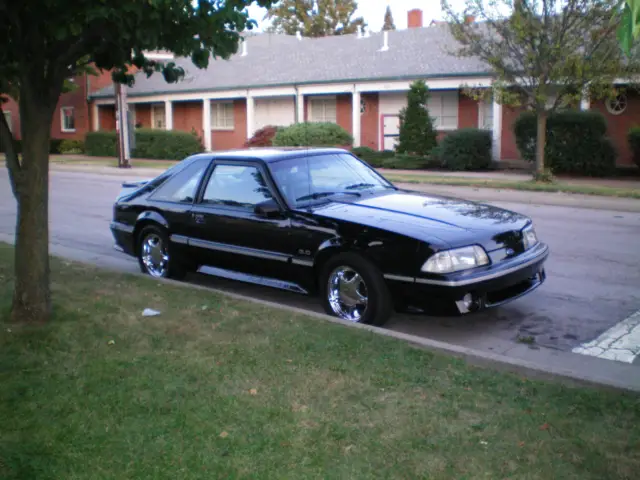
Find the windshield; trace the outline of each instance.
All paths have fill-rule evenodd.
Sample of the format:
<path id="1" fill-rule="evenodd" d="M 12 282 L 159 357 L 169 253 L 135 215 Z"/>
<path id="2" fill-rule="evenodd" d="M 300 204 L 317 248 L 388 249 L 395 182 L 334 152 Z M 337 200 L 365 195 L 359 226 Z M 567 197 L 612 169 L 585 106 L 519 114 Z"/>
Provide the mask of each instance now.
<path id="1" fill-rule="evenodd" d="M 368 192 L 395 188 L 372 169 L 351 155 L 341 153 L 331 154 L 313 155 L 275 162 L 269 165 L 270 169 L 281 192 L 292 207 L 296 207 L 309 202 L 327 198 L 338 195 L 359 196 Z"/>

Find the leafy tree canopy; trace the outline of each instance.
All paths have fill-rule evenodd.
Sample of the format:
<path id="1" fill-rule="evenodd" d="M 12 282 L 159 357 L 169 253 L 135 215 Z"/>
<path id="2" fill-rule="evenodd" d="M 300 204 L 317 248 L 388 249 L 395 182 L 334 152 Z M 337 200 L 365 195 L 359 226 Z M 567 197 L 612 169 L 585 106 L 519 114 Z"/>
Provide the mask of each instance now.
<path id="1" fill-rule="evenodd" d="M 397 30 L 396 29 L 396 28 L 390 6 L 387 6 L 384 17 L 383 31 Z"/>
<path id="2" fill-rule="evenodd" d="M 477 58 L 485 62 L 495 77 L 493 91 L 468 89 L 477 96 L 493 93 L 502 104 L 528 107 L 538 113 L 538 128 L 542 133 L 536 165 L 540 174 L 544 168 L 544 127 L 547 113 L 560 107 L 578 104 L 585 93 L 594 98 L 612 95 L 614 78 L 629 77 L 639 70 L 636 62 L 625 61 L 616 36 L 620 21 L 618 0 L 493 0 L 489 2 L 482 0 L 465 0 L 465 10 L 455 11 L 447 0 L 441 0 L 444 11 L 448 14 L 452 34 L 459 43 L 455 53 L 460 56 Z M 467 15 L 475 16 L 477 23 L 464 22 Z"/>
<path id="3" fill-rule="evenodd" d="M 149 74 L 160 71 L 168 82 L 178 82 L 185 73 L 173 62 L 165 63 L 145 58 L 145 51 L 166 50 L 192 59 L 197 68 L 206 68 L 211 56 L 225 58 L 236 52 L 242 31 L 253 28 L 256 23 L 249 19 L 246 7 L 253 3 L 268 8 L 274 3 L 270 0 L 35 0 L 0 1 L 0 98 L 10 96 L 19 99 L 20 117 L 23 149 L 21 158 L 17 155 L 12 134 L 3 115 L 0 115 L 0 140 L 5 150 L 12 188 L 18 204 L 14 297 L 12 310 L 14 319 L 27 322 L 44 322 L 49 318 L 51 307 L 49 284 L 48 235 L 48 163 L 49 141 L 53 115 L 60 95 L 70 79 L 92 67 L 113 71 L 114 81 L 132 84 L 131 66 Z"/>
<path id="4" fill-rule="evenodd" d="M 363 17 L 353 17 L 358 7 L 356 0 L 280 0 L 269 9 L 265 18 L 271 20 L 269 31 L 291 35 L 300 34 L 307 37 L 319 37 L 352 34 L 365 29 L 367 25 Z"/>

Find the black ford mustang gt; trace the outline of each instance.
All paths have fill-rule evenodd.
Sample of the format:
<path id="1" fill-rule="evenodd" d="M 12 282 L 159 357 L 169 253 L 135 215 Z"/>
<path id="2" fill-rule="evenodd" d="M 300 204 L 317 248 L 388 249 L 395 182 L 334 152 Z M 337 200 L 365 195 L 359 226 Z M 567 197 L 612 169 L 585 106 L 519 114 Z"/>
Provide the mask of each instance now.
<path id="1" fill-rule="evenodd" d="M 433 305 L 449 306 L 462 314 L 501 304 L 535 290 L 545 279 L 544 263 L 549 253 L 547 245 L 538 241 L 530 219 L 517 213 L 482 204 L 398 189 L 354 155 L 341 149 L 263 149 L 192 155 L 151 181 L 126 183 L 115 204 L 111 226 L 117 249 L 138 258 L 142 270 L 152 276 L 178 278 L 191 271 L 281 288 L 301 293 L 319 293 L 326 312 L 350 321 L 382 325 L 394 309 L 411 307 L 428 311 Z"/>

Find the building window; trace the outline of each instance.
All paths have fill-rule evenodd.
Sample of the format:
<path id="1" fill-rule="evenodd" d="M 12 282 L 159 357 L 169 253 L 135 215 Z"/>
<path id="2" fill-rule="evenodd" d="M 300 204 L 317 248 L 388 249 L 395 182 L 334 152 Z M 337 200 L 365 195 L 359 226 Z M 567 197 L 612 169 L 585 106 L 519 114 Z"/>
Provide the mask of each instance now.
<path id="1" fill-rule="evenodd" d="M 446 92 L 433 93 L 428 102 L 428 108 L 430 116 L 433 118 L 435 128 L 438 130 L 452 130 L 458 128 L 458 91 Z"/>
<path id="2" fill-rule="evenodd" d="M 75 123 L 75 116 L 73 107 L 62 107 L 61 110 L 61 132 L 76 132 Z"/>
<path id="3" fill-rule="evenodd" d="M 479 129 L 492 130 L 494 121 L 493 112 L 493 99 L 479 101 Z"/>
<path id="4" fill-rule="evenodd" d="M 234 102 L 213 102 L 211 110 L 211 123 L 212 129 L 219 130 L 233 130 L 235 125 L 234 120 Z"/>
<path id="5" fill-rule="evenodd" d="M 10 131 L 13 132 L 12 123 L 12 117 L 11 112 L 7 111 L 3 111 L 3 114 L 5 118 L 7 124 Z"/>
<path id="6" fill-rule="evenodd" d="M 337 106 L 335 97 L 328 98 L 310 98 L 310 113 L 309 117 L 311 122 L 326 123 L 337 123 Z"/>
<path id="7" fill-rule="evenodd" d="M 165 108 L 165 104 L 155 104 L 151 106 L 151 113 L 152 129 L 166 129 Z"/>

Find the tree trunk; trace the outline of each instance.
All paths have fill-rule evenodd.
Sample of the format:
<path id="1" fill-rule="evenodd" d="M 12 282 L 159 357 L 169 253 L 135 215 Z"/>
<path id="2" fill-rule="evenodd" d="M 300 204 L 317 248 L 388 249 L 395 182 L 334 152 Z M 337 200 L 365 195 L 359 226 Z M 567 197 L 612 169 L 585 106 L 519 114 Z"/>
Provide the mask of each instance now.
<path id="1" fill-rule="evenodd" d="M 53 111 L 56 105 L 51 106 L 36 89 L 23 86 L 20 97 L 20 114 L 23 148 L 19 179 L 16 186 L 18 202 L 15 247 L 15 282 L 12 311 L 12 317 L 14 321 L 29 323 L 43 323 L 49 320 L 51 311 L 48 216 L 48 203 L 49 173 L 48 168 L 50 133 Z"/>
<path id="2" fill-rule="evenodd" d="M 547 113 L 544 111 L 537 113 L 537 129 L 536 152 L 536 175 L 543 175 L 545 171 L 545 157 L 546 135 Z"/>

